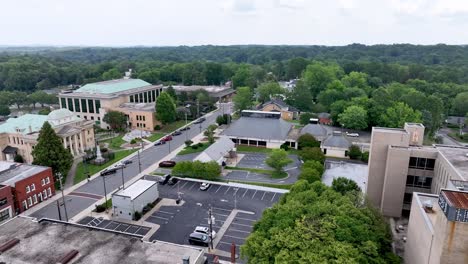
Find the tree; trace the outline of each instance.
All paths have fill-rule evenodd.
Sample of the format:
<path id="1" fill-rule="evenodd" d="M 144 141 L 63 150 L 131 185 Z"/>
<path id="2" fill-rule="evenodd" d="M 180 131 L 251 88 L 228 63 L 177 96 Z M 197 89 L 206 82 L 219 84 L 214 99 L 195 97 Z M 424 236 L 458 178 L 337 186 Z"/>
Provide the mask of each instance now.
<path id="1" fill-rule="evenodd" d="M 300 136 L 297 141 L 298 143 L 298 149 L 302 149 L 308 147 L 312 148 L 315 147 L 320 147 L 320 142 L 316 140 L 316 138 L 312 135 L 307 133 Z"/>
<path id="2" fill-rule="evenodd" d="M 45 122 L 40 131 L 38 138 L 37 143 L 32 151 L 33 160 L 33 164 L 51 167 L 54 174 L 61 173 L 65 178 L 73 162 L 73 157 L 69 150 L 64 148 L 61 137 L 57 136 L 55 132 L 49 123 Z"/>
<path id="3" fill-rule="evenodd" d="M 50 109 L 51 108 L 44 108 L 38 111 L 39 116 L 40 115 L 47 115 L 51 112 Z"/>
<path id="4" fill-rule="evenodd" d="M 301 172 L 298 177 L 299 180 L 305 180 L 311 183 L 322 180 L 321 179 L 321 175 L 316 169 L 312 168 L 303 168 L 301 171 Z"/>
<path id="5" fill-rule="evenodd" d="M 304 83 L 306 87 L 308 87 L 314 99 L 321 91 L 325 90 L 328 85 L 333 81 L 338 79 L 338 77 L 342 75 L 342 69 L 337 65 L 326 65 L 320 62 L 315 62 L 308 65 L 306 69 L 303 74 Z"/>
<path id="6" fill-rule="evenodd" d="M 297 58 L 290 59 L 287 64 L 286 73 L 286 78 L 289 79 L 299 78 L 309 62 L 305 59 L 301 57 L 295 57 Z"/>
<path id="7" fill-rule="evenodd" d="M 164 91 L 171 96 L 175 103 L 176 100 L 177 101 L 178 98 L 174 88 L 171 85 Z M 185 102 L 184 100 L 183 102 Z"/>
<path id="8" fill-rule="evenodd" d="M 338 120 L 344 127 L 352 129 L 359 130 L 364 129 L 368 127 L 367 116 L 367 112 L 364 108 L 360 106 L 353 105 L 346 108 L 343 113 L 339 114 L 339 116 Z"/>
<path id="9" fill-rule="evenodd" d="M 44 102 L 47 100 L 48 96 L 48 94 L 43 91 L 36 91 L 33 93 L 28 95 L 28 97 L 29 101 L 33 104 L 33 108 L 35 108 L 36 103 L 41 103 L 43 107 Z"/>
<path id="10" fill-rule="evenodd" d="M 8 106 L 9 105 L 4 104 L 0 104 L 0 116 L 6 116 L 10 114 L 11 112 Z"/>
<path id="11" fill-rule="evenodd" d="M 103 118 L 103 122 L 108 123 L 111 127 L 112 130 L 118 131 L 122 131 L 125 127 L 127 123 L 127 119 L 125 114 L 121 112 L 117 111 L 110 111 L 106 113 Z"/>
<path id="12" fill-rule="evenodd" d="M 25 92 L 15 91 L 13 91 L 11 97 L 12 95 L 11 99 L 13 104 L 17 104 L 16 105 L 19 110 L 21 106 L 29 103 L 30 102 L 28 98 L 26 93 Z"/>
<path id="13" fill-rule="evenodd" d="M 258 100 L 262 102 L 266 102 L 266 101 L 270 100 L 271 96 L 274 95 L 282 94 L 284 93 L 284 89 L 280 87 L 278 83 L 276 82 L 268 82 L 270 83 L 265 83 L 260 85 L 257 89 L 258 97 L 259 95 Z"/>
<path id="14" fill-rule="evenodd" d="M 464 92 L 456 95 L 455 99 L 453 101 L 453 113 L 459 116 L 465 116 L 468 111 L 468 92 Z"/>
<path id="15" fill-rule="evenodd" d="M 243 65 L 238 68 L 238 69 L 232 78 L 233 87 L 236 89 L 240 87 L 246 87 L 244 86 L 250 87 L 254 87 L 256 86 L 256 82 L 252 72 L 248 65 Z"/>
<path id="16" fill-rule="evenodd" d="M 237 90 L 236 94 L 233 99 L 234 105 L 235 110 L 240 112 L 243 110 L 249 109 L 252 107 L 253 103 L 252 99 L 253 95 L 251 89 L 248 87 L 238 87 Z"/>
<path id="17" fill-rule="evenodd" d="M 325 90 L 320 92 L 317 97 L 317 101 L 322 104 L 328 108 L 335 102 L 339 100 L 342 100 L 346 98 L 344 93 L 341 91 L 333 89 L 327 89 Z"/>
<path id="18" fill-rule="evenodd" d="M 319 172 L 320 178 L 324 172 L 325 169 L 323 164 L 318 161 L 314 160 L 309 160 L 303 163 L 305 164 L 302 165 L 302 169 L 306 169 L 308 168 L 313 169 Z"/>
<path id="19" fill-rule="evenodd" d="M 361 150 L 360 150 L 359 146 L 355 145 L 351 145 L 349 148 L 348 153 L 348 157 L 349 155 L 350 159 L 357 159 L 361 158 L 362 154 Z"/>
<path id="20" fill-rule="evenodd" d="M 358 186 L 356 182 L 350 179 L 343 177 L 340 177 L 333 179 L 332 185 L 332 189 L 337 192 L 341 193 L 343 195 L 350 192 L 360 192 L 362 189 Z"/>
<path id="21" fill-rule="evenodd" d="M 403 127 L 404 123 L 407 122 L 419 123 L 422 122 L 422 115 L 420 111 L 414 110 L 406 104 L 402 102 L 397 102 L 391 107 L 387 109 L 385 113 L 381 117 L 381 121 L 383 126 L 391 128 L 399 128 Z"/>
<path id="22" fill-rule="evenodd" d="M 172 170 L 172 175 L 183 177 L 188 177 L 201 179 L 212 180 L 219 180 L 221 173 L 221 167 L 217 162 L 213 161 L 205 163 L 198 161 L 182 161 L 178 162 Z"/>
<path id="23" fill-rule="evenodd" d="M 368 74 L 360 72 L 357 72 L 353 71 L 343 77 L 341 81 L 346 87 L 351 88 L 353 87 L 358 88 L 365 90 L 367 90 L 369 87 L 367 80 L 368 78 Z"/>
<path id="24" fill-rule="evenodd" d="M 311 113 L 302 113 L 299 118 L 300 120 L 300 124 L 302 125 L 306 125 L 310 123 L 310 119 L 315 117 L 317 116 Z"/>
<path id="25" fill-rule="evenodd" d="M 281 149 L 274 149 L 269 155 L 265 161 L 266 164 L 275 170 L 276 175 L 280 176 L 278 175 L 284 174 L 283 167 L 293 162 L 288 156 L 287 152 L 285 150 Z"/>
<path id="26" fill-rule="evenodd" d="M 156 118 L 164 124 L 167 124 L 175 121 L 177 115 L 176 110 L 176 106 L 172 97 L 166 92 L 162 92 L 158 98 L 157 97 L 156 106 Z"/>
<path id="27" fill-rule="evenodd" d="M 302 111 L 310 111 L 312 107 L 313 103 L 313 97 L 310 91 L 307 87 L 302 80 L 299 80 L 296 85 L 296 86 L 292 92 L 288 95 L 288 99 L 289 103 Z"/>
<path id="28" fill-rule="evenodd" d="M 218 125 L 212 124 L 207 127 L 207 128 L 204 132 L 204 136 L 206 136 L 207 137 L 210 144 L 213 144 L 214 142 L 214 131 L 216 130 L 217 126 Z"/>
<path id="29" fill-rule="evenodd" d="M 112 68 L 102 74 L 102 78 L 103 80 L 107 80 L 118 79 L 122 77 L 122 75 L 117 69 L 113 68 Z"/>
<path id="30" fill-rule="evenodd" d="M 309 148 L 311 147 L 306 147 L 299 152 L 299 155 L 303 161 L 317 161 L 323 164 L 325 160 L 325 156 L 321 150 L 321 149 L 317 147 Z"/>
<path id="31" fill-rule="evenodd" d="M 20 154 L 16 154 L 14 158 L 14 162 L 20 163 L 24 163 L 24 159 L 23 158 Z"/>

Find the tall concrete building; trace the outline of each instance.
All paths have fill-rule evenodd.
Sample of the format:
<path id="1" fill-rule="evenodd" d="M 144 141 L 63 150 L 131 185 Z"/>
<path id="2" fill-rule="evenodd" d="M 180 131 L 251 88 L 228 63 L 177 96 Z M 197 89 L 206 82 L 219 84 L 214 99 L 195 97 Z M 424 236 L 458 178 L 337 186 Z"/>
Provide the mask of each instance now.
<path id="1" fill-rule="evenodd" d="M 72 91 L 64 91 L 58 95 L 61 108 L 65 108 L 75 113 L 86 120 L 91 120 L 100 125 L 101 128 L 108 129 L 109 125 L 102 121 L 105 115 L 108 111 L 116 111 L 124 113 L 127 118 L 128 126 L 132 129 L 136 129 L 152 131 L 157 123 L 155 116 L 155 103 L 157 98 L 163 90 L 163 85 L 152 85 L 140 79 L 132 79 L 126 78 L 87 84 L 76 90 Z"/>
<path id="2" fill-rule="evenodd" d="M 413 192 L 428 193 L 439 193 L 442 188 L 446 188 L 449 180 L 468 180 L 468 148 L 464 147 L 439 145 L 423 146 L 424 132 L 424 125 L 416 123 L 406 123 L 403 129 L 384 128 L 374 127 L 372 131 L 369 160 L 369 176 L 367 188 L 367 194 L 371 202 L 380 209 L 384 216 L 399 217 L 410 210 Z"/>

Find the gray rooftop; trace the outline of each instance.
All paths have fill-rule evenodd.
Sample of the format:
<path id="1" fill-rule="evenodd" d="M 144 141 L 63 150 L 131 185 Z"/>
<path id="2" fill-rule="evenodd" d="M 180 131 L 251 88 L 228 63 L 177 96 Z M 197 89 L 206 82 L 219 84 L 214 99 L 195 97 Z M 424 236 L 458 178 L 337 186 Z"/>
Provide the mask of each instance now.
<path id="1" fill-rule="evenodd" d="M 461 180 L 468 181 L 468 147 L 449 146 L 435 145 L 440 154 L 446 158 L 455 169 L 460 176 Z"/>
<path id="2" fill-rule="evenodd" d="M 310 134 L 314 136 L 315 137 L 322 137 L 322 138 L 327 136 L 327 131 L 322 125 L 318 124 L 308 124 L 302 128 L 300 133 L 301 135 L 306 134 Z"/>
<path id="3" fill-rule="evenodd" d="M 331 147 L 347 149 L 351 146 L 351 143 L 340 133 L 335 133 L 334 131 L 334 133 L 324 140 L 322 144 L 325 147 Z"/>
<path id="4" fill-rule="evenodd" d="M 0 255 L 0 261 L 7 263 L 23 264 L 30 263 L 57 263 L 57 260 L 72 250 L 76 250 L 80 253 L 69 263 L 77 264 L 84 263 L 88 264 L 99 263 L 125 264 L 129 263 L 150 264 L 175 263 L 180 264 L 184 256 L 190 257 L 190 263 L 196 263 L 196 260 L 203 256 L 203 250 L 188 246 L 160 242 L 150 243 L 141 241 L 138 237 L 100 230 L 75 224 L 68 224 L 45 221 L 35 222 L 27 218 L 17 217 L 0 226 L 0 245 L 15 237 L 21 242 Z"/>
<path id="5" fill-rule="evenodd" d="M 247 138 L 267 140 L 286 140 L 290 131 L 293 126 L 291 123 L 287 122 L 282 119 L 264 118 L 246 117 L 242 117 L 235 121 L 221 134 L 231 137 Z"/>
<path id="6" fill-rule="evenodd" d="M 226 137 L 220 137 L 215 143 L 210 146 L 204 151 L 197 156 L 194 160 L 199 160 L 203 162 L 206 162 L 205 157 L 208 156 L 211 160 L 216 161 L 225 156 L 228 152 L 232 150 L 235 146 L 234 142 L 230 139 Z"/>
<path id="7" fill-rule="evenodd" d="M 2 161 L 0 161 L 0 184 L 5 185 L 9 185 L 13 187 L 15 186 L 16 182 L 27 178 L 49 169 L 48 167 L 39 166 L 35 165 L 31 165 Z"/>

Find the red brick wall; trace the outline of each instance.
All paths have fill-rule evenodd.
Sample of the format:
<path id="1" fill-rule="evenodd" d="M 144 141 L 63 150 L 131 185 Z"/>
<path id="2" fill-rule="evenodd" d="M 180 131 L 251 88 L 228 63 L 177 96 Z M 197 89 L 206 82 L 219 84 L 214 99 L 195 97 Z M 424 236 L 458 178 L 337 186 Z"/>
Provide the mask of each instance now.
<path id="1" fill-rule="evenodd" d="M 12 191 L 10 186 L 0 186 L 0 201 L 1 201 L 5 198 L 7 199 L 7 203 L 3 205 L 0 205 L 0 210 L 1 210 L 10 206 L 11 206 L 12 213 L 14 216 L 15 210 L 15 208 L 13 202 L 13 198 Z"/>
<path id="2" fill-rule="evenodd" d="M 14 190 L 15 200 L 15 205 L 17 209 L 18 207 L 20 213 L 24 211 L 23 205 L 22 201 L 26 201 L 27 205 L 27 208 L 34 206 L 41 202 L 40 198 L 42 195 L 42 200 L 45 200 L 49 198 L 48 194 L 48 188 L 50 188 L 52 196 L 55 194 L 54 180 L 51 168 L 47 169 L 37 174 L 17 182 L 16 182 Z M 47 178 L 45 177 L 49 177 L 49 183 L 44 185 L 43 186 L 41 180 Z M 26 188 L 28 185 L 31 191 L 27 194 Z M 29 204 L 28 197 L 31 197 L 32 201 L 32 205 Z M 34 192 L 31 187 L 32 183 L 36 186 Z M 44 197 L 43 191 L 46 190 L 47 197 Z M 34 201 L 34 195 L 36 195 L 36 204 Z"/>

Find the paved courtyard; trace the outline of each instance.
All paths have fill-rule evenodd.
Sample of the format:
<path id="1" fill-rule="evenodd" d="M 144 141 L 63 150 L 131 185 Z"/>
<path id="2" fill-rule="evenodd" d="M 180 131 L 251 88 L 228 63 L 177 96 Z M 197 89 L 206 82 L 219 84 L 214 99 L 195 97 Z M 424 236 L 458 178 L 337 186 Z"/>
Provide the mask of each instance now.
<path id="1" fill-rule="evenodd" d="M 325 164 L 326 169 L 322 177 L 322 182 L 328 186 L 331 186 L 334 178 L 343 177 L 353 180 L 357 183 L 363 192 L 365 192 L 368 180 L 368 164 L 358 164 L 349 162 L 341 161 L 333 161 L 327 160 Z"/>

